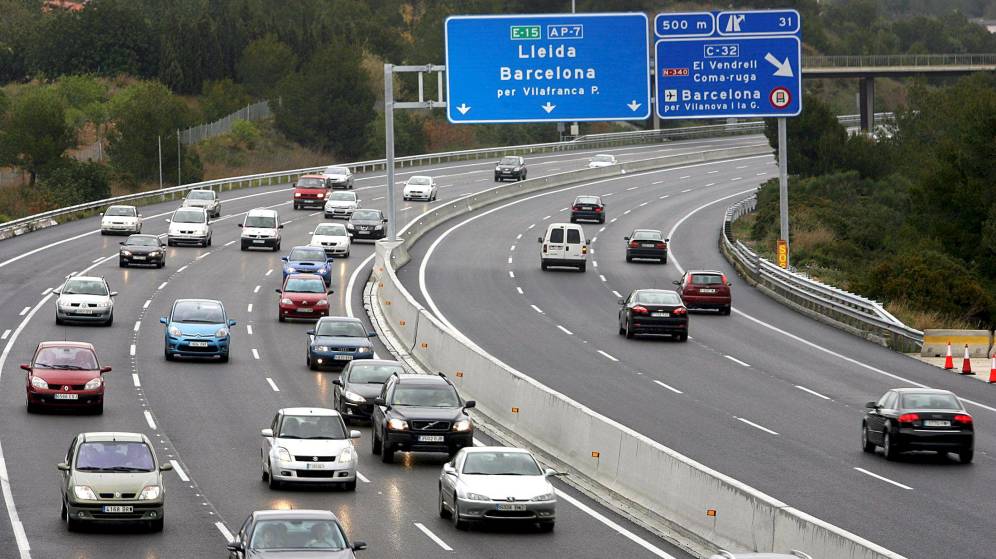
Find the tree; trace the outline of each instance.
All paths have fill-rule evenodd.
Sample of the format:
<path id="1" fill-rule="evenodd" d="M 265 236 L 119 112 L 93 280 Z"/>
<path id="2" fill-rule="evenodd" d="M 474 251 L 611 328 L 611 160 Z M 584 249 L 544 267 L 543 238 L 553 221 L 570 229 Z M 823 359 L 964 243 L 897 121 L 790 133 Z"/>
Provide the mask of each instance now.
<path id="1" fill-rule="evenodd" d="M 38 86 L 29 88 L 14 99 L 9 112 L 0 124 L 0 155 L 3 159 L 0 163 L 11 164 L 26 170 L 30 173 L 30 184 L 34 184 L 39 170 L 58 162 L 64 152 L 75 144 L 75 131 L 66 122 L 65 106 L 62 100 L 51 87 Z"/>
<path id="2" fill-rule="evenodd" d="M 811 176 L 828 173 L 840 169 L 848 134 L 825 103 L 813 96 L 804 94 L 803 99 L 804 110 L 798 117 L 787 119 L 787 141 L 788 169 L 790 173 L 805 176 Z M 778 148 L 777 119 L 765 119 L 765 134 L 773 148 Z"/>
<path id="3" fill-rule="evenodd" d="M 80 162 L 71 159 L 67 159 L 39 182 L 41 189 L 48 194 L 58 207 L 65 207 L 110 197 L 110 189 L 107 168 L 103 165 L 91 162 Z"/>
<path id="4" fill-rule="evenodd" d="M 297 57 L 291 49 L 272 34 L 251 42 L 245 49 L 239 62 L 237 70 L 239 78 L 249 92 L 257 96 L 268 96 L 284 77 L 296 70 L 298 63 Z"/>
<path id="5" fill-rule="evenodd" d="M 172 95 L 166 87 L 157 82 L 140 82 L 123 90 L 112 100 L 110 113 L 115 124 L 109 135 L 110 144 L 108 152 L 114 167 L 126 177 L 132 180 L 150 179 L 158 176 L 158 138 L 162 137 L 163 168 L 168 171 L 176 168 L 177 154 L 176 131 L 188 125 L 188 109 L 180 99 Z M 170 177 L 172 172 L 164 172 L 165 177 Z M 190 179 L 190 175 L 184 170 L 185 178 Z"/>
<path id="6" fill-rule="evenodd" d="M 214 121 L 245 107 L 253 101 L 245 87 L 227 78 L 222 80 L 204 82 L 203 93 L 203 115 L 205 120 Z"/>

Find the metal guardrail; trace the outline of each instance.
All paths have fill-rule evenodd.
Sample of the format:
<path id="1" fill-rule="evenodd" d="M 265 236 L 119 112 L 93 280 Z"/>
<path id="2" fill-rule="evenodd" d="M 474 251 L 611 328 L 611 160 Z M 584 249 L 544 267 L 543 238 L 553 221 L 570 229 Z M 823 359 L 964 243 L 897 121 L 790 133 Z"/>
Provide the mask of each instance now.
<path id="1" fill-rule="evenodd" d="M 803 70 L 808 68 L 859 67 L 919 66 L 987 66 L 996 65 L 996 54 L 901 54 L 897 55 L 841 55 L 803 56 L 802 65 Z"/>
<path id="2" fill-rule="evenodd" d="M 918 351 L 923 342 L 923 332 L 907 326 L 883 308 L 880 302 L 817 281 L 795 272 L 783 269 L 753 251 L 741 242 L 732 239 L 731 224 L 741 217 L 754 211 L 757 197 L 752 196 L 729 207 L 724 218 L 721 234 L 721 247 L 724 254 L 751 283 L 787 302 L 792 306 L 814 313 L 845 329 L 881 343 L 900 352 Z"/>

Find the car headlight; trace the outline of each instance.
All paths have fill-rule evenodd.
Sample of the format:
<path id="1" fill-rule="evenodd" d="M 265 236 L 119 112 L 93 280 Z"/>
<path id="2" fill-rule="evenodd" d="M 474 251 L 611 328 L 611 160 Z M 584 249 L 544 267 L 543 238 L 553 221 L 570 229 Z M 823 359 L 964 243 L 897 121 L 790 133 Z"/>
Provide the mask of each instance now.
<path id="1" fill-rule="evenodd" d="M 151 485 L 144 487 L 138 497 L 139 500 L 155 500 L 159 498 L 162 494 L 162 490 L 160 486 L 156 485 Z"/>
<path id="2" fill-rule="evenodd" d="M 126 250 L 122 250 L 121 253 L 124 256 L 132 256 L 132 254 L 130 251 Z"/>
<path id="3" fill-rule="evenodd" d="M 341 463 L 349 463 L 353 461 L 356 457 L 354 447 L 350 446 L 345 448 L 339 456 L 337 460 Z"/>
<path id="4" fill-rule="evenodd" d="M 281 304 L 285 305 L 289 305 L 293 304 L 292 300 L 288 298 L 282 298 L 280 301 Z"/>
<path id="5" fill-rule="evenodd" d="M 452 427 L 453 431 L 462 432 L 470 431 L 472 427 L 472 422 L 468 419 L 464 419 L 455 422 Z"/>
<path id="6" fill-rule="evenodd" d="M 107 300 L 109 301 L 103 301 L 95 303 L 95 305 L 99 308 L 107 308 L 111 306 L 112 305 L 111 301 Z"/>
<path id="7" fill-rule="evenodd" d="M 404 431 L 408 430 L 408 426 L 407 421 L 399 419 L 393 418 L 388 421 L 387 425 L 388 429 L 398 431 Z"/>
<path id="8" fill-rule="evenodd" d="M 290 273 L 294 273 L 297 271 L 296 268 L 289 266 L 287 267 L 285 267 L 285 272 Z"/>
<path id="9" fill-rule="evenodd" d="M 84 390 L 95 390 L 99 389 L 102 385 L 103 381 L 101 377 L 96 377 L 87 382 L 84 386 Z"/>
<path id="10" fill-rule="evenodd" d="M 288 462 L 292 460 L 291 456 L 289 452 L 286 448 L 282 447 L 276 447 L 276 452 L 278 461 L 286 461 Z"/>
<path id="11" fill-rule="evenodd" d="M 466 493 L 466 499 L 474 501 L 491 501 L 491 499 L 486 496 L 480 494 L 474 493 Z"/>
<path id="12" fill-rule="evenodd" d="M 223 327 L 221 328 L 215 332 L 215 337 L 219 338 L 223 338 L 228 336 L 229 335 L 229 331 L 227 328 Z"/>
<path id="13" fill-rule="evenodd" d="M 47 389 L 49 388 L 48 384 L 45 380 L 41 378 L 36 376 L 31 376 L 31 384 L 34 388 L 43 389 Z"/>
<path id="14" fill-rule="evenodd" d="M 551 492 L 552 493 L 548 493 L 542 494 L 533 498 L 532 501 L 550 501 L 555 500 L 555 494 Z"/>
<path id="15" fill-rule="evenodd" d="M 328 301 L 327 299 L 323 299 L 316 302 L 317 306 L 326 306 L 328 305 Z"/>
<path id="16" fill-rule="evenodd" d="M 354 225 L 350 223 L 346 225 L 346 226 L 348 230 L 352 230 L 355 229 Z"/>
<path id="17" fill-rule="evenodd" d="M 56 302 L 57 306 L 61 308 L 70 308 L 70 303 L 59 298 Z"/>
<path id="18" fill-rule="evenodd" d="M 383 229 L 383 225 L 377 225 L 373 228 L 376 230 L 380 230 Z"/>
<path id="19" fill-rule="evenodd" d="M 324 193 L 318 193 L 317 196 L 317 198 L 324 198 Z"/>
<path id="20" fill-rule="evenodd" d="M 294 197 L 301 197 L 301 193 L 297 192 L 295 192 L 294 195 Z"/>
<path id="21" fill-rule="evenodd" d="M 366 399 L 362 396 L 356 393 L 352 392 L 346 389 L 343 393 L 343 397 L 351 402 L 356 403 L 365 403 Z"/>
<path id="22" fill-rule="evenodd" d="M 80 500 L 97 500 L 97 497 L 93 490 L 88 486 L 82 485 L 74 485 L 73 488 L 73 492 L 76 498 Z"/>
<path id="23" fill-rule="evenodd" d="M 500 166 L 496 166 L 495 169 L 495 171 L 500 171 L 501 169 L 501 167 Z"/>
<path id="24" fill-rule="evenodd" d="M 312 350 L 314 351 L 321 352 L 327 352 L 330 350 L 329 346 L 315 345 L 317 346 L 312 346 Z"/>
<path id="25" fill-rule="evenodd" d="M 182 333 L 178 327 L 174 326 L 169 326 L 168 331 L 169 335 L 173 337 L 178 337 L 182 336 Z"/>
<path id="26" fill-rule="evenodd" d="M 157 250 L 155 250 L 151 252 L 148 255 L 154 258 L 163 254 Z"/>

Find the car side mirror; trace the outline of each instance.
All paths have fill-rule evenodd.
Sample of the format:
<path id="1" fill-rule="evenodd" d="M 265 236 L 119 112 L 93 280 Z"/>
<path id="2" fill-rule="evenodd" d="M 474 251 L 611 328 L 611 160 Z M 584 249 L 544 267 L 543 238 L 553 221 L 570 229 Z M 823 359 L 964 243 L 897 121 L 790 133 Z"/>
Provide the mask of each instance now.
<path id="1" fill-rule="evenodd" d="M 315 334 L 315 330 L 309 330 L 305 333 L 312 336 L 316 335 Z"/>
<path id="2" fill-rule="evenodd" d="M 138 218 L 142 218 L 143 216 L 144 215 L 140 213 L 138 214 L 137 215 Z"/>
<path id="3" fill-rule="evenodd" d="M 70 470 L 70 466 L 67 462 L 64 462 L 57 464 L 57 469 L 60 471 L 68 471 Z"/>
<path id="4" fill-rule="evenodd" d="M 341 387 L 345 385 L 341 379 L 335 379 L 331 382 L 333 382 L 333 385 L 339 386 Z"/>
<path id="5" fill-rule="evenodd" d="M 327 292 L 327 294 L 333 294 L 335 293 L 333 289 L 329 289 Z"/>
<path id="6" fill-rule="evenodd" d="M 387 223 L 388 221 L 387 217 L 386 219 L 385 217 L 382 221 L 383 223 Z"/>
<path id="7" fill-rule="evenodd" d="M 61 293 L 61 289 L 56 289 L 55 291 L 54 289 L 52 293 L 56 295 L 60 295 Z"/>
<path id="8" fill-rule="evenodd" d="M 664 241 L 666 242 L 670 242 L 670 239 L 669 238 L 665 238 Z"/>
<path id="9" fill-rule="evenodd" d="M 289 261 L 288 260 L 288 257 L 284 256 L 285 257 L 281 257 L 281 260 L 285 262 Z"/>
<path id="10" fill-rule="evenodd" d="M 234 552 L 243 552 L 244 550 L 242 543 L 238 542 L 230 542 L 226 544 L 226 550 Z"/>
<path id="11" fill-rule="evenodd" d="M 231 327 L 235 326 L 237 324 L 236 320 L 230 319 L 227 322 L 228 326 Z"/>
<path id="12" fill-rule="evenodd" d="M 672 283 L 674 285 L 681 285 L 680 281 L 676 280 L 673 280 Z"/>
<path id="13" fill-rule="evenodd" d="M 282 294 L 282 290 L 278 288 L 274 291 L 278 294 Z"/>
<path id="14" fill-rule="evenodd" d="M 358 430 L 351 430 L 349 434 L 351 440 L 352 439 L 357 439 L 361 438 L 361 432 Z"/>
<path id="15" fill-rule="evenodd" d="M 449 463 L 445 463 L 442 468 L 444 473 L 444 474 L 451 475 L 455 475 L 456 471 L 454 467 Z"/>
<path id="16" fill-rule="evenodd" d="M 865 404 L 865 408 L 872 409 L 878 409 L 879 407 L 876 401 L 870 401 Z"/>
<path id="17" fill-rule="evenodd" d="M 585 246 L 590 245 L 591 242 L 590 239 L 586 239 L 585 242 Z"/>
<path id="18" fill-rule="evenodd" d="M 32 370 L 30 365 L 31 364 L 23 363 L 19 365 L 22 370 L 29 371 L 29 372 Z"/>
<path id="19" fill-rule="evenodd" d="M 369 331 L 371 332 L 368 332 L 368 337 L 377 337 L 377 333 L 373 331 Z"/>
<path id="20" fill-rule="evenodd" d="M 279 229 L 283 229 L 284 227 L 284 225 L 283 224 L 279 224 L 277 228 Z"/>
<path id="21" fill-rule="evenodd" d="M 159 469 L 161 471 L 171 471 L 174 469 L 172 464 L 167 462 L 168 463 L 164 463 L 160 464 Z"/>
<path id="22" fill-rule="evenodd" d="M 727 287 L 729 287 L 733 286 L 733 283 L 731 282 L 727 282 Z"/>
<path id="23" fill-rule="evenodd" d="M 273 430 L 269 428 L 265 428 L 267 429 L 262 429 L 260 432 L 262 437 L 273 437 Z"/>
<path id="24" fill-rule="evenodd" d="M 237 227 L 242 228 L 244 225 L 241 223 L 236 224 Z"/>
<path id="25" fill-rule="evenodd" d="M 467 400 L 464 404 L 464 408 L 466 409 L 475 408 L 476 406 L 476 401 L 474 400 Z"/>
<path id="26" fill-rule="evenodd" d="M 382 406 L 386 406 L 386 402 L 384 398 L 378 397 L 374 400 L 375 405 Z"/>
<path id="27" fill-rule="evenodd" d="M 543 238 L 541 237 L 537 237 L 537 242 L 541 243 L 543 242 Z"/>
<path id="28" fill-rule="evenodd" d="M 162 317 L 160 317 L 159 322 L 165 325 L 168 324 L 168 321 L 166 317 L 164 316 Z"/>
<path id="29" fill-rule="evenodd" d="M 351 544 L 351 546 L 352 550 L 356 551 L 365 550 L 367 547 L 367 543 L 363 541 L 356 541 Z"/>
<path id="30" fill-rule="evenodd" d="M 109 294 L 110 297 L 116 297 L 119 293 L 115 291 L 111 292 Z"/>
<path id="31" fill-rule="evenodd" d="M 569 474 L 565 472 L 560 472 L 553 469 L 547 469 L 545 471 L 545 475 L 550 477 L 555 476 L 566 476 Z"/>
<path id="32" fill-rule="evenodd" d="M 124 241 L 119 241 L 119 245 L 123 245 L 121 246 L 125 245 L 125 242 Z"/>
<path id="33" fill-rule="evenodd" d="M 112 367 L 108 366 L 104 366 L 99 369 L 99 372 L 102 374 L 107 373 L 112 371 Z"/>
<path id="34" fill-rule="evenodd" d="M 629 241 L 630 239 L 630 237 L 629 236 L 626 236 L 625 235 L 624 240 Z"/>

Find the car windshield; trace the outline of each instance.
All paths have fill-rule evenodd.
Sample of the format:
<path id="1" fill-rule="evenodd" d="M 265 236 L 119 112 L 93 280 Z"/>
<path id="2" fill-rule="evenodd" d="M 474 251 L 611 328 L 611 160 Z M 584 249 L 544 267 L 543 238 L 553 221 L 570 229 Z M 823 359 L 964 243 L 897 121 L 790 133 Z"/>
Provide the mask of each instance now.
<path id="1" fill-rule="evenodd" d="M 542 475 L 542 471 L 531 455 L 525 452 L 513 452 L 495 451 L 493 452 L 474 452 L 468 453 L 463 465 L 463 473 L 473 475 L 512 475 L 535 476 Z"/>
<path id="2" fill-rule="evenodd" d="M 347 236 L 347 231 L 344 224 L 328 224 L 326 225 L 319 225 L 316 229 L 314 235 L 323 236 Z"/>
<path id="3" fill-rule="evenodd" d="M 517 157 L 505 157 L 500 160 L 499 164 L 504 165 L 518 165 L 519 162 Z"/>
<path id="4" fill-rule="evenodd" d="M 354 220 L 377 220 L 381 219 L 380 211 L 376 210 L 359 210 L 354 212 L 352 218 Z"/>
<path id="5" fill-rule="evenodd" d="M 213 301 L 183 301 L 175 304 L 173 310 L 171 318 L 172 322 L 199 323 L 220 324 L 225 322 L 225 316 L 223 308 L 221 304 Z"/>
<path id="6" fill-rule="evenodd" d="M 279 438 L 337 440 L 347 439 L 343 422 L 339 416 L 297 415 L 288 415 L 283 418 L 278 435 Z"/>
<path id="7" fill-rule="evenodd" d="M 253 215 L 248 215 L 245 220 L 244 227 L 257 228 L 276 228 L 276 221 L 273 216 Z"/>
<path id="8" fill-rule="evenodd" d="M 437 407 L 460 407 L 460 400 L 454 389 L 448 385 L 408 384 L 410 385 L 398 385 L 394 392 L 392 404 L 398 406 Z"/>
<path id="9" fill-rule="evenodd" d="M 576 204 L 599 204 L 600 202 L 599 198 L 592 196 L 579 196 L 575 201 Z"/>
<path id="10" fill-rule="evenodd" d="M 39 368 L 74 370 L 94 370 L 98 369 L 97 359 L 91 349 L 78 347 L 47 347 L 40 350 L 35 358 L 34 367 Z"/>
<path id="11" fill-rule="evenodd" d="M 285 292 L 308 293 L 325 293 L 326 290 L 324 282 L 321 278 L 289 278 L 284 289 Z"/>
<path id="12" fill-rule="evenodd" d="M 288 260 L 293 261 L 319 261 L 323 262 L 326 261 L 326 256 L 324 250 L 319 248 L 314 249 L 310 248 L 295 248 L 290 253 Z"/>
<path id="13" fill-rule="evenodd" d="M 631 237 L 632 240 L 648 240 L 659 241 L 663 240 L 663 236 L 660 231 L 648 230 L 642 230 L 638 231 L 635 231 Z"/>
<path id="14" fill-rule="evenodd" d="M 906 393 L 901 396 L 900 409 L 925 409 L 948 410 L 959 410 L 963 409 L 957 398 L 951 394 L 925 393 Z"/>
<path id="15" fill-rule="evenodd" d="M 143 442 L 104 441 L 100 442 L 85 442 L 79 447 L 77 454 L 76 469 L 82 471 L 119 472 L 152 472 L 155 468 L 155 463 L 150 448 Z"/>
<path id="16" fill-rule="evenodd" d="M 177 210 L 173 215 L 172 222 L 177 223 L 204 223 L 206 220 L 206 213 L 202 210 L 188 209 L 186 210 Z"/>
<path id="17" fill-rule="evenodd" d="M 356 197 L 355 193 L 349 192 L 332 192 L 328 198 L 328 200 L 339 201 L 355 201 Z"/>
<path id="18" fill-rule="evenodd" d="M 134 217 L 138 214 L 134 207 L 124 206 L 112 206 L 107 209 L 104 216 L 119 216 Z"/>
<path id="19" fill-rule="evenodd" d="M 596 162 L 600 162 L 609 163 L 614 162 L 614 157 L 611 155 L 597 155 L 592 158 L 592 161 Z"/>
<path id="20" fill-rule="evenodd" d="M 325 171 L 326 174 L 333 175 L 347 175 L 349 172 L 347 168 L 341 167 L 328 167 Z"/>
<path id="21" fill-rule="evenodd" d="M 157 237 L 147 236 L 130 236 L 126 241 L 126 245 L 131 246 L 159 246 L 160 242 Z"/>
<path id="22" fill-rule="evenodd" d="M 721 275 L 713 274 L 692 274 L 692 285 L 705 285 L 722 284 L 723 282 Z"/>
<path id="23" fill-rule="evenodd" d="M 633 300 L 636 303 L 664 305 L 680 305 L 682 302 L 679 295 L 672 291 L 640 291 L 635 294 Z"/>
<path id="24" fill-rule="evenodd" d="M 351 320 L 347 321 L 343 320 L 322 320 L 317 326 L 316 331 L 316 335 L 323 336 L 348 337 L 358 337 L 367 338 L 368 334 L 360 322 Z"/>
<path id="25" fill-rule="evenodd" d="M 108 296 L 107 286 L 103 281 L 94 279 L 73 279 L 66 282 L 62 290 L 62 294 L 68 295 L 73 294 L 103 296 Z"/>
<path id="26" fill-rule="evenodd" d="M 431 184 L 431 178 L 422 176 L 413 176 L 408 180 L 408 184 L 415 185 L 427 185 Z"/>
<path id="27" fill-rule="evenodd" d="M 215 200 L 215 193 L 212 191 L 202 191 L 194 190 L 189 193 L 187 198 L 193 200 Z"/>
<path id="28" fill-rule="evenodd" d="M 325 186 L 323 179 L 319 178 L 303 178 L 298 180 L 297 186 L 304 188 L 324 188 Z"/>
<path id="29" fill-rule="evenodd" d="M 345 538 L 338 524 L 334 520 L 321 519 L 317 520 L 297 519 L 285 520 L 262 520 L 257 523 L 253 532 L 249 547 L 256 550 L 311 550 L 340 551 L 346 548 Z"/>
<path id="30" fill-rule="evenodd" d="M 350 366 L 348 381 L 352 383 L 383 384 L 393 373 L 404 373 L 403 367 L 399 365 L 362 364 L 358 361 L 354 361 Z"/>

